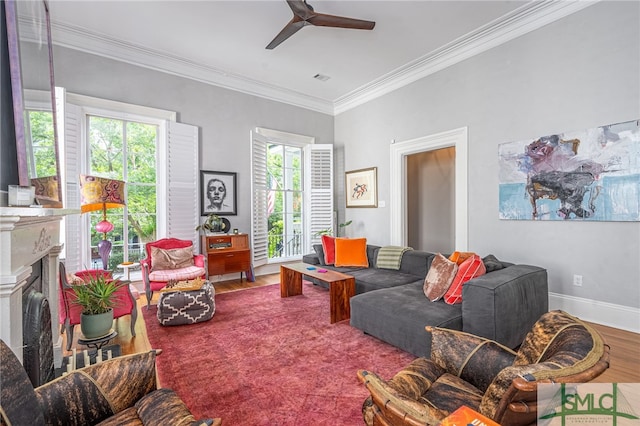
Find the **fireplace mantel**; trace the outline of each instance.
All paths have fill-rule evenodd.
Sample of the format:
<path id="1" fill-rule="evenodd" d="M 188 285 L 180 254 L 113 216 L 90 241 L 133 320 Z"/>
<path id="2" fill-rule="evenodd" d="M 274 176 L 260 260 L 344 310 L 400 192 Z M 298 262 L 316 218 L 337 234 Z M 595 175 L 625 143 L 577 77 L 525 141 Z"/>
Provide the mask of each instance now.
<path id="1" fill-rule="evenodd" d="M 51 311 L 55 361 L 56 365 L 60 364 L 62 348 L 58 322 L 58 287 L 57 283 L 58 267 L 58 260 L 62 247 L 60 240 L 60 222 L 65 215 L 80 214 L 80 210 L 66 209 L 0 207 L 0 337 L 9 345 L 21 361 L 22 359 L 23 336 L 22 315 L 22 290 L 32 272 L 32 265 L 42 258 L 43 264 L 43 292 L 49 301 Z"/>

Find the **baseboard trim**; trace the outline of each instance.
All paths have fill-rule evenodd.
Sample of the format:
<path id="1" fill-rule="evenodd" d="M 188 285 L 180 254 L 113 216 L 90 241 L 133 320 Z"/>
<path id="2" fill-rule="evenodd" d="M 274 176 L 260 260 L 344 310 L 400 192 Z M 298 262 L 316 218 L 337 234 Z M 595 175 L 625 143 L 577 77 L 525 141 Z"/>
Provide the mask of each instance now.
<path id="1" fill-rule="evenodd" d="M 583 298 L 554 293 L 549 293 L 549 310 L 561 309 L 586 321 L 595 323 L 637 333 L 640 333 L 640 309 Z"/>

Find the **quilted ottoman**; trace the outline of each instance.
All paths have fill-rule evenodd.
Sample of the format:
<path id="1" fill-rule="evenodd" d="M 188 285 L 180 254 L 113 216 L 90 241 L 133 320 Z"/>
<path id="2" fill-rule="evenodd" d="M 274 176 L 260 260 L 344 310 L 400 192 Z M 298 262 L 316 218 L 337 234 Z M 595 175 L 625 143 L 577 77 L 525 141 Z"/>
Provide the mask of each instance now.
<path id="1" fill-rule="evenodd" d="M 215 302 L 214 298 L 215 292 L 213 285 L 208 281 L 198 290 L 183 291 L 179 290 L 173 291 L 168 291 L 161 293 L 157 308 L 157 317 L 161 325 L 167 326 L 174 325 L 192 324 L 209 320 L 213 317 L 215 310 Z"/>

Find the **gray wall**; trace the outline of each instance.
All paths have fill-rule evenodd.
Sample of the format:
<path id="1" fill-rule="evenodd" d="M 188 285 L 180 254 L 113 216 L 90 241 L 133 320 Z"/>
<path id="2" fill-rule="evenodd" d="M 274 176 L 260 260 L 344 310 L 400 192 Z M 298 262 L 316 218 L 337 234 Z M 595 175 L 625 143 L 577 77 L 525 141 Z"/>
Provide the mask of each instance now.
<path id="1" fill-rule="evenodd" d="M 452 253 L 455 249 L 455 148 L 451 147 L 414 154 L 407 156 L 407 219 L 408 245 L 417 250 L 446 253 Z"/>
<path id="2" fill-rule="evenodd" d="M 636 308 L 640 307 L 640 223 L 503 221 L 498 219 L 498 145 L 502 143 L 631 120 L 640 119 L 640 2 L 601 2 L 572 15 L 337 116 L 335 121 L 336 145 L 345 150 L 346 170 L 378 166 L 379 200 L 389 199 L 389 145 L 391 140 L 403 141 L 466 126 L 469 132 L 468 204 L 469 208 L 469 249 L 484 255 L 491 253 L 504 260 L 543 266 L 548 269 L 551 292 Z M 346 209 L 347 219 L 354 219 L 354 228 L 377 244 L 389 244 L 389 208 L 373 209 Z M 573 274 L 583 275 L 583 287 L 575 287 L 572 283 Z M 368 152 L 368 157 L 354 154 Z"/>
<path id="3" fill-rule="evenodd" d="M 65 88 L 68 92 L 178 112 L 178 121 L 200 127 L 200 170 L 238 172 L 238 193 L 237 216 L 228 216 L 232 227 L 244 232 L 250 232 L 251 221 L 250 170 L 250 131 L 258 127 L 262 127 L 316 137 L 316 143 L 332 143 L 334 130 L 332 116 L 272 101 L 152 70 L 65 48 L 55 47 L 54 54 L 56 85 Z"/>
<path id="4" fill-rule="evenodd" d="M 239 172 L 238 216 L 229 218 L 233 227 L 250 230 L 249 164 L 249 131 L 256 126 L 315 136 L 320 144 L 335 141 L 340 171 L 378 166 L 379 201 L 389 200 L 389 141 L 403 141 L 465 126 L 469 129 L 469 250 L 515 262 L 541 265 L 548 269 L 551 292 L 631 307 L 640 308 L 640 223 L 499 221 L 498 217 L 498 193 L 497 146 L 502 143 L 640 118 L 640 50 L 637 43 L 640 38 L 640 2 L 602 2 L 335 117 L 274 102 L 64 48 L 55 48 L 56 81 L 70 92 L 178 111 L 180 121 L 201 127 L 201 169 Z M 344 209 L 343 175 L 337 176 L 339 221 L 354 219 L 346 234 L 366 236 L 372 244 L 389 244 L 389 208 Z M 583 275 L 583 287 L 572 286 L 572 274 Z"/>

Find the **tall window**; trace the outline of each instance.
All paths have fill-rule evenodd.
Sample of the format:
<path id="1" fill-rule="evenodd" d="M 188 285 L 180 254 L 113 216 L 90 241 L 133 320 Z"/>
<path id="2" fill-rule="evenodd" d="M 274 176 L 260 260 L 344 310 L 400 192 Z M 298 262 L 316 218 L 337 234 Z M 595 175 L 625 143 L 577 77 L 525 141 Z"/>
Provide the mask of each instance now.
<path id="1" fill-rule="evenodd" d="M 257 128 L 252 134 L 252 251 L 254 267 L 300 257 L 311 250 L 313 244 L 319 242 L 318 231 L 332 227 L 333 213 L 333 145 L 315 144 L 313 137 L 299 135 L 261 128 Z"/>
<path id="2" fill-rule="evenodd" d="M 268 249 L 268 259 L 284 259 L 302 255 L 303 231 L 304 227 L 302 210 L 303 202 L 303 189 L 302 148 L 281 144 L 269 143 L 267 147 L 267 165 L 269 185 L 269 191 L 267 195 Z"/>
<path id="3" fill-rule="evenodd" d="M 108 268 L 113 269 L 122 261 L 138 261 L 144 257 L 144 243 L 156 240 L 156 150 L 158 135 L 158 126 L 145 123 L 88 115 L 87 132 L 89 140 L 90 174 L 122 180 L 126 181 L 126 207 L 122 209 L 111 209 L 107 211 L 108 220 L 114 224 L 115 228 L 108 236 L 113 245 Z M 93 212 L 91 218 L 91 244 L 92 259 L 97 257 L 97 244 L 103 237 L 95 231 L 95 224 L 102 219 L 102 212 Z"/>

